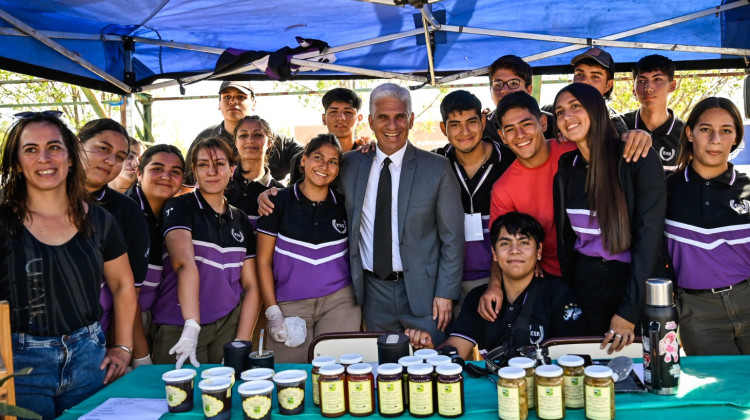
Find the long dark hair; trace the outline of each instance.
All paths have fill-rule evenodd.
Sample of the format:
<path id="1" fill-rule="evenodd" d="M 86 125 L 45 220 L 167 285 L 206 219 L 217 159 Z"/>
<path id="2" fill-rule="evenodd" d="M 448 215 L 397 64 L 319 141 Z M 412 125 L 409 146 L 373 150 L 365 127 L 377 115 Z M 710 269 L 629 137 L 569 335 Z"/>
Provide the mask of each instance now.
<path id="1" fill-rule="evenodd" d="M 263 166 L 267 169 L 270 157 L 272 154 L 275 146 L 274 144 L 275 136 L 269 123 L 258 115 L 244 116 L 237 124 L 233 133 L 233 137 L 236 147 L 237 135 L 242 125 L 246 122 L 254 122 L 258 124 L 261 130 L 267 138 L 268 144 L 264 158 Z M 237 159 L 238 166 L 240 163 L 239 159 Z"/>
<path id="2" fill-rule="evenodd" d="M 606 104 L 600 92 L 594 87 L 581 83 L 573 83 L 560 90 L 555 99 L 555 104 L 562 93 L 567 92 L 574 96 L 581 104 L 588 114 L 590 121 L 590 127 L 587 136 L 587 142 L 590 153 L 590 159 L 585 188 L 589 205 L 592 210 L 596 212 L 598 221 L 601 231 L 603 244 L 610 253 L 619 253 L 630 248 L 631 237 L 627 205 L 622 187 L 619 180 L 618 166 L 620 162 L 620 141 L 610 118 Z"/>
<path id="3" fill-rule="evenodd" d="M 29 124 L 38 123 L 50 124 L 58 128 L 62 136 L 63 142 L 68 151 L 68 157 L 71 163 L 66 180 L 66 191 L 69 203 L 67 212 L 70 219 L 78 231 L 89 237 L 92 232 L 92 227 L 86 216 L 85 203 L 90 201 L 90 195 L 85 189 L 84 184 L 85 176 L 81 159 L 82 148 L 75 134 L 58 117 L 38 113 L 30 117 L 18 120 L 9 130 L 3 142 L 2 151 L 2 160 L 0 164 L 0 177 L 3 187 L 3 196 L 1 204 L 3 215 L 0 219 L 4 231 L 14 235 L 20 234 L 25 218 L 31 216 L 28 212 L 27 203 L 28 193 L 26 181 L 21 172 L 16 169 L 21 164 L 18 157 L 20 146 L 20 138 L 23 132 Z"/>
<path id="4" fill-rule="evenodd" d="M 687 128 L 689 127 L 691 131 L 694 131 L 696 125 L 702 114 L 711 109 L 718 108 L 726 110 L 730 115 L 734 122 L 736 133 L 736 143 L 732 146 L 731 151 L 733 151 L 738 147 L 744 136 L 744 127 L 742 117 L 740 112 L 736 105 L 729 99 L 720 97 L 708 97 L 699 102 L 691 111 L 685 125 L 680 137 L 680 153 L 677 160 L 677 169 L 683 169 L 688 165 L 693 156 L 693 143 L 689 141 L 687 134 Z"/>
<path id="5" fill-rule="evenodd" d="M 173 155 L 177 156 L 182 165 L 183 173 L 185 168 L 185 160 L 180 150 L 176 146 L 165 144 L 157 144 L 150 147 L 144 151 L 139 162 L 138 170 L 143 173 L 147 164 L 152 160 L 154 155 L 161 152 L 175 154 Z"/>

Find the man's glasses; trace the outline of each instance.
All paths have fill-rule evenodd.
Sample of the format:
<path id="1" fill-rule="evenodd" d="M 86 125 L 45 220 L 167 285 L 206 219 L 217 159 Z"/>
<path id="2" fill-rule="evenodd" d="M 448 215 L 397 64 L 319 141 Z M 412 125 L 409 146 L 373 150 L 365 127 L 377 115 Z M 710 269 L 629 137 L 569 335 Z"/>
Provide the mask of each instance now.
<path id="1" fill-rule="evenodd" d="M 14 114 L 14 118 L 18 120 L 26 119 L 41 116 L 60 118 L 64 111 L 54 110 L 48 110 L 46 111 L 29 111 L 21 112 Z"/>
<path id="2" fill-rule="evenodd" d="M 521 85 L 522 81 L 519 79 L 511 79 L 507 81 L 497 80 L 493 80 L 491 86 L 492 90 L 497 91 L 501 91 L 505 85 L 509 90 L 513 90 L 518 89 Z"/>

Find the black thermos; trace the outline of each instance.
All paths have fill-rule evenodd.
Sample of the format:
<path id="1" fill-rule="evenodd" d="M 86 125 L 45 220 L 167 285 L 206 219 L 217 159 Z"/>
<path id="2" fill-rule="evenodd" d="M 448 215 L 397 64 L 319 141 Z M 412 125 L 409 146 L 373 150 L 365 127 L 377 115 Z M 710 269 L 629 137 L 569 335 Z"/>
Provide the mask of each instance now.
<path id="1" fill-rule="evenodd" d="M 398 363 L 398 359 L 404 356 L 408 356 L 410 351 L 409 342 L 409 338 L 405 334 L 398 332 L 390 332 L 379 336 L 377 340 L 378 352 L 378 364 L 393 363 Z"/>
<path id="2" fill-rule="evenodd" d="M 645 385 L 649 392 L 664 395 L 673 395 L 677 393 L 679 383 L 680 369 L 679 355 L 680 347 L 677 335 L 678 319 L 677 311 L 674 302 L 672 280 L 656 278 L 646 280 L 646 304 L 642 318 L 641 331 L 643 346 L 643 364 Z"/>

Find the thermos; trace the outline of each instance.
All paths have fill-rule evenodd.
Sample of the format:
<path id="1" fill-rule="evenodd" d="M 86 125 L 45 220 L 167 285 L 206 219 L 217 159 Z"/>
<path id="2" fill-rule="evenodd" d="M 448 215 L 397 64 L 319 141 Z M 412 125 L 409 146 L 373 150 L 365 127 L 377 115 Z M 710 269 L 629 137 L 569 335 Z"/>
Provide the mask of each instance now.
<path id="1" fill-rule="evenodd" d="M 680 369 L 679 355 L 680 347 L 677 335 L 678 319 L 677 311 L 674 302 L 672 281 L 668 279 L 655 278 L 646 280 L 646 304 L 642 318 L 641 331 L 643 346 L 643 368 L 645 385 L 649 392 L 664 395 L 673 395 L 677 393 L 679 383 Z"/>

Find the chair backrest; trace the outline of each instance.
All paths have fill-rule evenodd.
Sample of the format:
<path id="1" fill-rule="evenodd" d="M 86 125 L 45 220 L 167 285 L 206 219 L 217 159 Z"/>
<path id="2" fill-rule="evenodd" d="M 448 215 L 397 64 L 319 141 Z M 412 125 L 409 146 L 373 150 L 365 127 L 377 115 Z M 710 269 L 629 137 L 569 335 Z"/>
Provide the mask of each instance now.
<path id="1" fill-rule="evenodd" d="M 341 355 L 349 353 L 357 353 L 362 355 L 365 363 L 378 361 L 378 353 L 377 338 L 387 332 L 344 332 L 340 333 L 331 333 L 323 334 L 313 339 L 308 349 L 308 363 L 318 356 L 332 356 L 338 359 Z"/>
<path id="2" fill-rule="evenodd" d="M 552 359 L 556 359 L 565 354 L 586 354 L 590 355 L 592 359 L 611 359 L 618 356 L 626 356 L 632 358 L 642 358 L 642 342 L 640 336 L 636 336 L 634 343 L 624 348 L 619 352 L 615 352 L 611 354 L 607 353 L 608 346 L 604 349 L 600 349 L 600 345 L 602 337 L 597 336 L 595 337 L 575 337 L 553 338 L 544 341 L 541 346 L 548 349 L 549 355 Z"/>
<path id="3" fill-rule="evenodd" d="M 13 364 L 12 348 L 10 322 L 10 311 L 8 301 L 0 301 L 0 378 L 14 373 Z M 4 402 L 15 406 L 15 401 L 14 380 L 10 379 L 4 383 L 0 390 L 0 402 Z M 16 417 L 8 417 L 8 419 Z"/>

